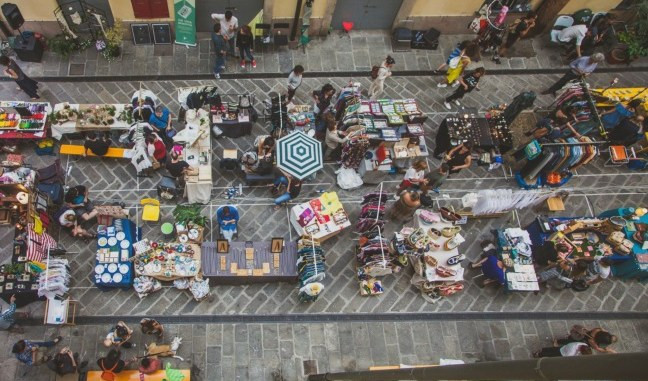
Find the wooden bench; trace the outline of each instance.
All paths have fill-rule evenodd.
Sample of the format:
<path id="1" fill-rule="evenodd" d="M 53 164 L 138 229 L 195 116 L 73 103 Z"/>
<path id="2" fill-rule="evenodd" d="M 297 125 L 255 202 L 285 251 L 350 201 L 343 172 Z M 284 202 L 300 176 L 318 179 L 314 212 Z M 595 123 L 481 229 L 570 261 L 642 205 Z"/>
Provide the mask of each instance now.
<path id="1" fill-rule="evenodd" d="M 115 381 L 140 381 L 140 372 L 137 370 L 124 370 L 121 372 L 116 374 Z M 162 370 L 159 370 L 151 374 L 144 375 L 144 381 L 161 381 L 166 379 L 166 371 Z M 86 381 L 105 381 L 101 379 L 102 371 L 88 371 Z M 190 369 L 179 369 L 185 377 L 182 381 L 190 381 Z"/>
<path id="2" fill-rule="evenodd" d="M 132 158 L 132 150 L 123 148 L 111 147 L 107 150 L 107 154 L 101 157 L 116 158 L 125 158 L 129 159 Z M 63 144 L 60 148 L 60 154 L 71 155 L 76 155 L 83 156 L 85 149 L 85 147 L 81 145 L 71 145 Z M 96 156 L 89 149 L 86 155 L 91 156 Z"/>

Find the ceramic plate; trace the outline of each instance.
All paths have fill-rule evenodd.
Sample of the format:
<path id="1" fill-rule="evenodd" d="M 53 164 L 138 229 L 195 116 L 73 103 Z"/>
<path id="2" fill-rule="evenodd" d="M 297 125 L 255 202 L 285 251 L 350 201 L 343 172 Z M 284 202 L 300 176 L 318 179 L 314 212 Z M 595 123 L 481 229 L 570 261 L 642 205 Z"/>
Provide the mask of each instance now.
<path id="1" fill-rule="evenodd" d="M 110 273 L 114 273 L 116 272 L 118 267 L 117 265 L 118 264 L 112 263 L 108 265 L 108 272 Z"/>
<path id="2" fill-rule="evenodd" d="M 125 238 L 125 233 L 123 232 L 117 232 L 116 234 L 116 238 L 119 240 L 124 240 Z"/>
<path id="3" fill-rule="evenodd" d="M 160 272 L 162 268 L 161 264 L 158 263 L 153 266 L 153 272 L 158 273 Z"/>
<path id="4" fill-rule="evenodd" d="M 117 243 L 117 238 L 113 237 L 110 237 L 108 240 L 109 247 L 110 246 L 115 246 Z"/>
<path id="5" fill-rule="evenodd" d="M 112 276 L 112 280 L 117 283 L 121 282 L 123 278 L 122 274 L 121 273 L 117 273 Z"/>
<path id="6" fill-rule="evenodd" d="M 129 266 L 126 264 L 123 264 L 119 265 L 119 272 L 122 274 L 127 274 L 129 270 Z"/>
<path id="7" fill-rule="evenodd" d="M 126 249 L 130 246 L 130 242 L 126 240 L 122 241 L 121 241 L 120 245 L 122 249 Z"/>
<path id="8" fill-rule="evenodd" d="M 188 240 L 188 238 L 186 234 L 182 234 L 178 236 L 180 243 L 186 243 Z"/>
<path id="9" fill-rule="evenodd" d="M 110 274 L 106 273 L 104 273 L 101 277 L 101 281 L 104 283 L 108 283 L 110 282 L 112 278 Z"/>
<path id="10" fill-rule="evenodd" d="M 189 238 L 192 239 L 197 239 L 199 235 L 199 233 L 197 229 L 190 229 L 188 233 Z"/>
<path id="11" fill-rule="evenodd" d="M 95 273 L 98 274 L 102 274 L 105 270 L 105 266 L 100 264 L 99 264 L 95 266 Z"/>
<path id="12" fill-rule="evenodd" d="M 106 237 L 100 237 L 98 240 L 98 245 L 102 247 L 106 245 L 108 240 L 107 239 Z"/>

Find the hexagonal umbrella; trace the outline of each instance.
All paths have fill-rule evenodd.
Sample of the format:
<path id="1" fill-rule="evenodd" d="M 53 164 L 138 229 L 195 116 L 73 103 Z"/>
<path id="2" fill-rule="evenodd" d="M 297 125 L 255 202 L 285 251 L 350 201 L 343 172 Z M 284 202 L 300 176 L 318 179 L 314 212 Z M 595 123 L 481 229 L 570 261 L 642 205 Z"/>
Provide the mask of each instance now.
<path id="1" fill-rule="evenodd" d="M 299 179 L 305 178 L 323 168 L 323 161 L 321 143 L 317 140 L 300 131 L 296 131 L 278 140 L 277 145 L 277 167 L 289 174 Z"/>

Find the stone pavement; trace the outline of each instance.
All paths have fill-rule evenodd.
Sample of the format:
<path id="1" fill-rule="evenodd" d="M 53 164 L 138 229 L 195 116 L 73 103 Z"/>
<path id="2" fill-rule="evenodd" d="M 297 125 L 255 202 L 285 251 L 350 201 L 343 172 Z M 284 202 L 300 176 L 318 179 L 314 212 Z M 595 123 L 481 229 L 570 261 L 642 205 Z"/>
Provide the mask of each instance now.
<path id="1" fill-rule="evenodd" d="M 387 31 L 353 31 L 348 35 L 335 32 L 325 38 L 316 38 L 304 49 L 291 50 L 283 49 L 275 51 L 270 48 L 256 49 L 257 69 L 252 69 L 249 64 L 244 70 L 237 59 L 228 59 L 225 76 L 241 74 L 282 73 L 287 75 L 295 65 L 302 64 L 308 72 L 342 72 L 355 71 L 368 73 L 373 65 L 377 65 L 389 54 L 396 59 L 395 71 L 427 71 L 436 69 L 461 40 L 474 39 L 476 35 L 441 35 L 438 50 L 413 50 L 409 52 L 393 52 L 390 35 Z M 122 56 L 113 62 L 108 62 L 92 47 L 64 59 L 50 51 L 46 51 L 42 63 L 20 63 L 28 75 L 36 77 L 95 76 L 111 77 L 145 75 L 158 75 L 162 76 L 212 74 L 214 64 L 213 45 L 209 39 L 202 39 L 196 47 L 189 48 L 179 45 L 135 45 L 130 41 L 123 41 Z M 518 42 L 516 46 L 521 46 L 524 56 L 514 56 L 515 47 L 511 50 L 512 58 L 503 58 L 501 66 L 492 62 L 489 54 L 484 54 L 480 64 L 489 69 L 507 70 L 546 69 L 563 68 L 567 63 L 560 57 L 560 50 L 549 42 L 548 35 Z M 648 57 L 631 62 L 632 67 L 648 67 Z M 622 70 L 625 66 L 609 66 Z"/>
<path id="2" fill-rule="evenodd" d="M 377 298 L 362 298 L 358 294 L 350 242 L 355 238 L 350 228 L 324 244 L 328 267 L 325 291 L 316 303 L 302 305 L 297 301 L 295 285 L 286 283 L 237 286 L 214 286 L 214 302 L 194 302 L 187 293 L 168 286 L 141 301 L 131 290 L 100 291 L 94 287 L 91 279 L 94 246 L 62 234 L 58 237 L 70 252 L 73 270 L 72 297 L 81 301 L 81 316 L 130 315 L 211 315 L 323 313 L 375 313 L 517 311 L 526 312 L 565 311 L 647 311 L 648 305 L 647 284 L 616 280 L 603 283 L 584 293 L 545 291 L 538 295 L 517 293 L 505 294 L 500 290 L 479 288 L 471 279 L 479 272 L 468 272 L 465 291 L 435 304 L 426 303 L 409 284 L 411 269 L 384 278 L 386 293 Z M 606 157 L 600 157 L 592 164 L 581 168 L 565 189 L 573 190 L 566 210 L 559 215 L 588 216 L 609 209 L 627 205 L 648 205 L 648 197 L 645 192 L 648 176 L 621 168 L 602 167 Z M 142 197 L 155 196 L 154 189 L 162 174 L 158 173 L 151 178 L 136 178 L 130 162 L 107 159 L 64 157 L 62 162 L 70 171 L 67 184 L 90 184 L 92 198 L 98 202 L 118 199 L 134 209 L 133 214 L 147 237 L 160 238 L 159 224 L 141 223 L 137 204 Z M 248 240 L 266 240 L 280 235 L 291 240 L 293 233 L 287 226 L 287 210 L 273 211 L 266 187 L 244 187 L 245 198 L 235 201 L 241 211 L 240 238 Z M 425 125 L 427 145 L 432 148 L 437 126 L 448 113 L 439 102 L 450 90 L 437 88 L 432 77 L 405 77 L 387 80 L 386 97 L 416 98 L 429 117 Z M 130 82 L 90 82 L 73 83 L 43 83 L 43 96 L 52 102 L 95 103 L 127 102 L 139 84 Z M 481 85 L 484 90 L 467 95 L 464 104 L 483 109 L 495 103 L 508 102 L 515 94 L 528 89 L 540 90 L 559 75 L 487 75 Z M 174 94 L 177 87 L 217 83 L 224 93 L 253 92 L 261 101 L 269 91 L 283 91 L 283 80 L 275 79 L 243 80 L 165 81 L 145 83 L 172 111 L 179 108 Z M 437 200 L 440 205 L 457 205 L 464 193 L 481 188 L 516 188 L 511 175 L 512 168 L 508 165 L 501 169 L 489 172 L 479 167 L 468 168 L 450 179 Z M 526 226 L 537 214 L 532 209 L 498 218 L 471 220 L 465 228 L 467 241 L 460 249 L 471 259 L 479 256 L 478 242 L 489 236 L 491 229 L 510 226 Z M 299 202 L 316 197 L 318 189 L 336 189 L 353 221 L 358 217 L 360 196 L 375 187 L 367 186 L 351 191 L 341 191 L 335 185 L 334 165 L 328 163 L 314 182 L 304 186 Z M 227 202 L 220 194 L 226 187 L 241 182 L 241 175 L 221 171 L 216 162 L 213 166 L 214 188 L 212 202 L 202 210 L 211 217 L 218 206 Z M 224 147 L 238 148 L 241 152 L 252 147 L 252 137 L 268 131 L 258 122 L 252 135 L 236 139 L 222 138 L 213 141 L 214 157 L 220 157 Z M 310 103 L 307 94 L 324 83 L 322 79 L 307 79 L 297 93 L 298 102 Z M 619 76 L 623 86 L 646 84 L 646 73 L 624 73 Z M 41 167 L 53 161 L 54 157 L 39 157 L 28 153 L 28 162 L 35 167 Z M 12 84 L 0 83 L 0 99 L 14 99 L 15 91 Z M 598 74 L 591 77 L 592 86 L 602 86 L 610 81 L 611 75 Z M 172 205 L 163 205 L 161 221 L 171 220 Z M 387 189 L 395 188 L 401 176 L 390 176 L 386 182 Z M 328 81 L 339 89 L 349 78 L 332 78 Z M 535 105 L 547 107 L 552 99 L 541 95 Z M 1 229 L 4 245 L 9 245 L 9 229 Z M 212 224 L 207 237 L 213 240 L 216 227 Z M 34 314 L 42 313 L 42 306 L 32 304 Z M 387 237 L 398 227 L 390 223 L 387 228 Z M 360 78 L 361 85 L 368 86 L 368 79 Z M 430 168 L 439 164 L 430 157 Z"/>
<path id="3" fill-rule="evenodd" d="M 411 321 L 399 320 L 395 321 L 346 323 L 328 323 L 192 324 L 166 324 L 165 343 L 178 334 L 183 340 L 177 354 L 185 360 L 162 359 L 180 369 L 192 369 L 192 381 L 241 380 L 293 381 L 305 379 L 305 374 L 312 366 L 318 373 L 365 370 L 372 366 L 405 364 L 410 365 L 437 365 L 440 359 L 459 359 L 468 363 L 485 361 L 529 359 L 533 352 L 552 343 L 552 339 L 564 337 L 573 324 L 583 324 L 587 327 L 603 327 L 619 337 L 619 341 L 614 347 L 619 353 L 648 351 L 648 323 L 644 320 L 617 320 L 595 321 L 553 320 L 548 321 L 532 320 L 513 321 L 509 320 Z M 44 366 L 27 369 L 10 355 L 11 346 L 19 339 L 48 340 L 60 334 L 65 340 L 57 348 L 68 346 L 90 362 L 89 370 L 97 370 L 96 360 L 108 352 L 101 342 L 110 326 L 81 325 L 61 328 L 29 327 L 25 335 L 17 335 L 0 332 L 0 364 L 3 381 L 54 381 L 54 374 Z M 136 348 L 123 350 L 123 358 L 128 359 L 143 354 L 144 345 L 156 341 L 153 337 L 144 335 L 132 324 L 135 331 L 132 341 L 137 344 Z M 127 369 L 134 369 L 136 364 L 130 364 Z"/>

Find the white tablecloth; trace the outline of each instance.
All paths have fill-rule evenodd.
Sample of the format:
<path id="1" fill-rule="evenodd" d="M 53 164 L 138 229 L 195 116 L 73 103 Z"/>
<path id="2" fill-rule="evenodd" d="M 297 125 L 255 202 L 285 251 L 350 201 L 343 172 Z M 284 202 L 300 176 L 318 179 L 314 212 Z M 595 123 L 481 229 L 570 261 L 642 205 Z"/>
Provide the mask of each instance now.
<path id="1" fill-rule="evenodd" d="M 438 264 L 456 271 L 456 275 L 452 277 L 438 277 L 434 268 L 430 268 L 426 266 L 425 276 L 427 281 L 463 281 L 464 270 L 459 263 L 450 267 L 446 262 L 449 258 L 459 254 L 459 252 L 457 248 L 450 250 L 444 250 L 443 248 L 448 238 L 442 236 L 438 240 L 434 241 L 442 247 L 438 250 L 432 250 L 425 253 L 424 256 L 430 256 L 436 259 Z M 450 223 L 444 222 L 437 222 L 429 224 L 419 219 L 420 209 L 415 212 L 413 223 L 414 227 L 419 227 L 424 229 L 427 233 L 431 227 L 440 231 L 444 228 L 454 226 Z"/>

